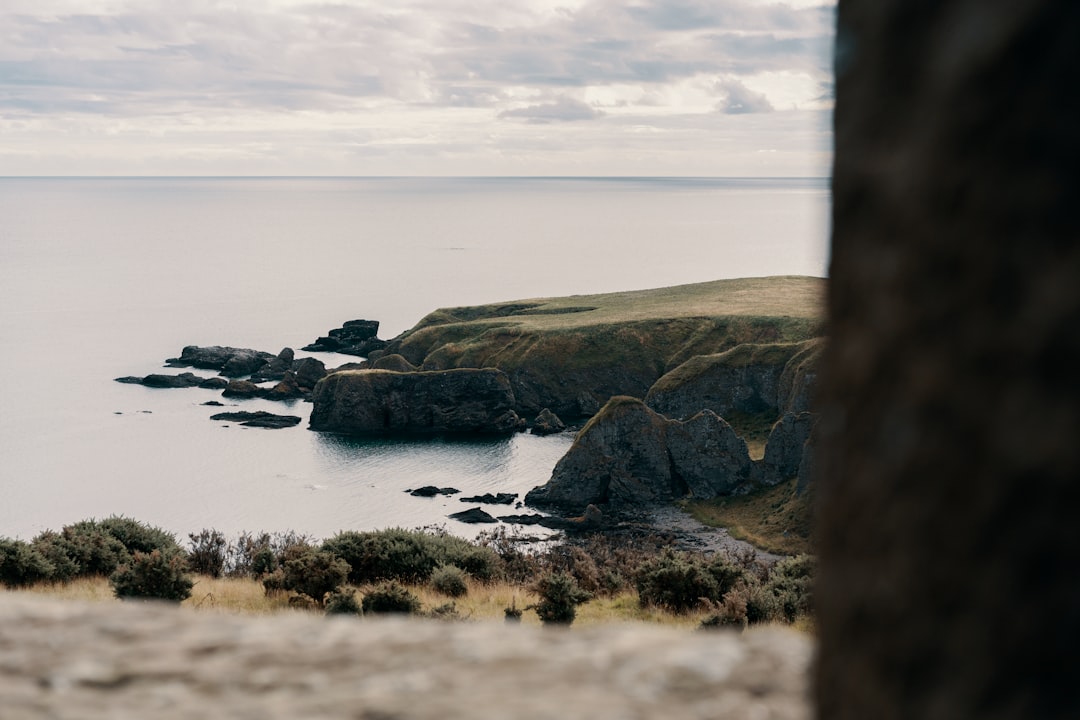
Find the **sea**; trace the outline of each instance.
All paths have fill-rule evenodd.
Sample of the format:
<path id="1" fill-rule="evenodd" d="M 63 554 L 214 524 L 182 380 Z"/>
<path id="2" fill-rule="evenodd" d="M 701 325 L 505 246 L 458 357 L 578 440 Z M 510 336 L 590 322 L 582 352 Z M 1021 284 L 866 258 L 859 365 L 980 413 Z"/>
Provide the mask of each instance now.
<path id="1" fill-rule="evenodd" d="M 310 404 L 238 400 L 239 408 L 301 415 L 305 421 L 289 430 L 245 428 L 208 419 L 220 393 L 201 389 L 158 390 L 117 383 L 113 378 L 157 372 L 186 345 L 226 345 L 270 351 L 301 347 L 352 318 L 380 320 L 380 337 L 393 338 L 436 308 L 509 300 L 650 288 L 727 278 L 791 274 L 825 277 L 827 271 L 829 184 L 825 178 L 238 178 L 142 177 L 134 178 L 0 178 L 0 537 L 26 538 L 80 520 L 121 514 L 164 528 L 180 537 L 211 527 L 232 536 L 243 531 L 291 531 L 322 539 L 342 530 L 437 526 L 467 538 L 482 530 L 446 517 L 471 506 L 455 496 L 415 498 L 405 491 L 425 485 L 458 488 L 465 495 L 526 491 L 545 482 L 574 437 L 518 435 L 501 439 L 358 439 L 306 429 Z M 298 352 L 318 357 L 332 368 L 356 357 Z"/>

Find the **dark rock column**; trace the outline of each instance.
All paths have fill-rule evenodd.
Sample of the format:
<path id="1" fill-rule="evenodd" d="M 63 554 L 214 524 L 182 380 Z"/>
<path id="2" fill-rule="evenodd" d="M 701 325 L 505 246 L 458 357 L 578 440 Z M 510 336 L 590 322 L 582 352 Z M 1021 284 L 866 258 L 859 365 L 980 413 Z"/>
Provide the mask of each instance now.
<path id="1" fill-rule="evenodd" d="M 818 515 L 820 656 L 816 677 L 818 717 L 829 719 L 1080 718 L 1080 693 L 1075 689 L 1080 648 L 1080 321 L 1080 3 L 1064 0 L 984 1 L 839 0 L 833 250 L 829 304 L 830 342 L 824 358 Z"/>

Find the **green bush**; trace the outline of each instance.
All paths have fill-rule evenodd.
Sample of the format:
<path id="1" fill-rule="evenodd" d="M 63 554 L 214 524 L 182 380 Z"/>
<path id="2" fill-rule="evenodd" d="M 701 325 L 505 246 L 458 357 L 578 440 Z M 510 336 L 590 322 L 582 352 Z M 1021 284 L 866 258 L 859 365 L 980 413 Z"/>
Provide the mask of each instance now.
<path id="1" fill-rule="evenodd" d="M 59 582 L 67 582 L 80 575 L 81 569 L 78 563 L 69 554 L 69 546 L 62 536 L 54 531 L 49 530 L 41 533 L 32 541 L 31 546 L 45 558 L 53 567 L 49 580 Z"/>
<path id="2" fill-rule="evenodd" d="M 490 549 L 476 546 L 463 539 L 440 532 L 411 531 L 396 528 L 381 531 L 365 532 L 347 531 L 339 533 L 322 544 L 322 549 L 346 561 L 350 566 L 349 581 L 358 584 L 388 580 L 410 583 L 426 582 L 438 567 L 445 565 L 456 565 L 477 579 L 490 580 L 497 576 L 500 562 L 497 555 Z"/>
<path id="3" fill-rule="evenodd" d="M 362 601 L 362 610 L 364 614 L 413 614 L 419 612 L 421 606 L 420 599 L 399 583 L 395 581 L 389 581 L 376 586 L 364 595 Z"/>
<path id="4" fill-rule="evenodd" d="M 639 595 L 639 601 L 642 606 L 657 606 L 673 612 L 685 612 L 699 606 L 702 599 L 715 601 L 721 599 L 720 586 L 704 562 L 681 553 L 667 551 L 662 555 L 642 564 L 638 571 L 635 584 Z"/>
<path id="5" fill-rule="evenodd" d="M 156 599 L 180 602 L 190 596 L 193 582 L 186 572 L 185 558 L 177 552 L 164 553 L 156 549 L 148 553 L 136 551 L 130 561 L 119 567 L 109 578 L 115 594 L 118 598 L 133 598 Z"/>
<path id="6" fill-rule="evenodd" d="M 576 616 L 576 606 L 590 600 L 591 595 L 579 587 L 573 576 L 564 572 L 554 572 L 543 576 L 536 583 L 533 588 L 542 600 L 533 607 L 544 624 L 571 624 Z"/>
<path id="7" fill-rule="evenodd" d="M 311 538 L 289 531 L 273 533 L 262 532 L 257 534 L 246 532 L 241 533 L 235 542 L 229 544 L 226 552 L 225 573 L 231 577 L 251 577 L 257 579 L 269 574 L 280 568 L 286 555 L 294 548 L 312 546 Z"/>
<path id="8" fill-rule="evenodd" d="M 49 580 L 53 574 L 55 568 L 41 553 L 29 544 L 23 541 L 7 539 L 0 539 L 0 583 L 8 587 L 22 587 Z"/>
<path id="9" fill-rule="evenodd" d="M 220 577 L 223 573 L 225 566 L 228 544 L 223 534 L 218 530 L 203 529 L 199 534 L 192 533 L 188 535 L 191 546 L 188 556 L 188 563 L 192 571 L 216 578 Z"/>
<path id="10" fill-rule="evenodd" d="M 811 613 L 813 604 L 812 591 L 813 576 L 815 568 L 815 559 L 809 555 L 801 555 L 779 561 L 773 568 L 766 585 L 769 592 L 776 598 L 779 613 L 789 622 L 793 622 L 797 617 Z"/>
<path id="11" fill-rule="evenodd" d="M 174 535 L 163 530 L 135 520 L 121 516 L 112 516 L 96 523 L 101 529 L 119 541 L 124 547 L 127 553 L 132 554 L 139 552 L 147 554 L 157 550 L 165 554 L 176 553 L 183 554 L 183 550 L 178 544 Z"/>
<path id="12" fill-rule="evenodd" d="M 326 595 L 345 583 L 349 568 L 347 563 L 331 554 L 311 547 L 296 546 L 286 552 L 282 566 L 282 585 L 284 589 L 297 592 L 309 597 L 321 606 Z"/>
<path id="13" fill-rule="evenodd" d="M 724 557 L 719 556 L 709 559 L 694 555 L 666 550 L 659 555 L 640 564 L 635 579 L 635 585 L 639 595 L 639 601 L 642 606 L 657 606 L 677 613 L 689 611 L 705 602 L 718 602 L 733 588 L 747 577 L 746 571 Z"/>
<path id="14" fill-rule="evenodd" d="M 448 565 L 435 570 L 431 577 L 431 585 L 437 591 L 447 596 L 456 598 L 466 595 L 468 590 L 464 572 L 459 567 Z"/>
<path id="15" fill-rule="evenodd" d="M 327 596 L 324 605 L 326 615 L 359 615 L 361 611 L 361 607 L 356 598 L 355 590 L 350 589 L 340 589 L 330 592 Z"/>
<path id="16" fill-rule="evenodd" d="M 130 555 L 123 543 L 93 520 L 85 520 L 62 528 L 59 538 L 56 542 L 63 546 L 63 551 L 77 567 L 80 576 L 109 576 L 123 563 L 130 559 Z"/>

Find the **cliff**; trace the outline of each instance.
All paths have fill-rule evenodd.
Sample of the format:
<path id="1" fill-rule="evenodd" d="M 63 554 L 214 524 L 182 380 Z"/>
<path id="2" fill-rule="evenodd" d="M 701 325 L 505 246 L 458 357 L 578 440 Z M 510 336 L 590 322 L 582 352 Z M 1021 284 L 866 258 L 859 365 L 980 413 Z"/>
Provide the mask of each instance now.
<path id="1" fill-rule="evenodd" d="M 613 395 L 644 397 L 656 380 L 694 356 L 722 353 L 744 343 L 797 343 L 819 336 L 825 279 L 787 276 L 717 281 L 641 291 L 524 300 L 490 305 L 439 309 L 429 315 L 373 356 L 397 354 L 421 370 L 444 370 L 456 368 L 498 368 L 508 376 L 515 400 L 514 408 L 520 416 L 533 416 L 546 407 L 565 419 L 590 417 Z"/>

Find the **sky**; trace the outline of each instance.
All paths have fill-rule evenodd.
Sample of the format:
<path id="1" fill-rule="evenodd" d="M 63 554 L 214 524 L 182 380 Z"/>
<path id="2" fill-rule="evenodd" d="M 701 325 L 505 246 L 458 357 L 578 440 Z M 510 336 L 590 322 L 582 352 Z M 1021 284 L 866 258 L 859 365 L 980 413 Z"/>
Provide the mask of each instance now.
<path id="1" fill-rule="evenodd" d="M 1 0 L 0 5 L 0 175 L 296 175 L 827 176 L 831 160 L 833 0 L 543 0 Z"/>

